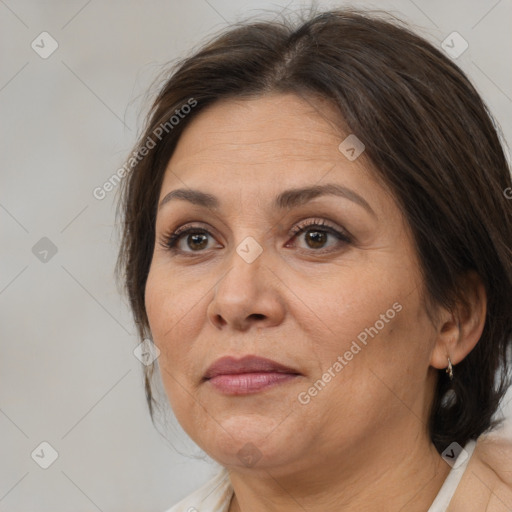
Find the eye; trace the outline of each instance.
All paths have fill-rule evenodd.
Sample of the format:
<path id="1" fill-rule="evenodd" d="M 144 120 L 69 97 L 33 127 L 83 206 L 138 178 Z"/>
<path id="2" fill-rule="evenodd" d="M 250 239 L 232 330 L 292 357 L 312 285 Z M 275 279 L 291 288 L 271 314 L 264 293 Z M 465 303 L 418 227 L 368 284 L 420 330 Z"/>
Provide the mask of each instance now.
<path id="1" fill-rule="evenodd" d="M 164 247 L 172 251 L 177 251 L 185 253 L 196 252 L 201 252 L 201 250 L 206 248 L 208 244 L 208 237 L 210 234 L 207 230 L 196 226 L 190 226 L 188 227 L 184 226 L 179 228 L 175 231 L 164 235 L 160 243 Z M 183 238 L 187 247 L 191 249 L 190 251 L 179 246 Z"/>
<path id="2" fill-rule="evenodd" d="M 312 249 L 316 252 L 323 252 L 318 249 L 323 249 L 330 236 L 338 240 L 334 245 L 343 245 L 352 243 L 352 239 L 349 234 L 328 224 L 322 219 L 312 219 L 294 226 L 289 235 L 296 239 L 299 235 L 306 234 L 305 240 L 308 247 L 305 249 Z M 212 235 L 207 229 L 196 226 L 183 226 L 172 232 L 163 235 L 160 240 L 160 244 L 165 248 L 173 252 L 178 252 L 186 254 L 199 253 L 208 248 L 208 238 Z M 184 240 L 185 247 L 180 243 Z"/>
<path id="3" fill-rule="evenodd" d="M 342 245 L 351 243 L 352 239 L 346 232 L 339 230 L 325 222 L 323 219 L 311 219 L 294 227 L 291 232 L 294 238 L 298 238 L 299 236 L 304 234 L 306 235 L 303 239 L 307 245 L 306 249 L 313 249 L 319 252 L 318 249 L 325 249 L 325 245 L 330 237 L 334 237 L 338 240 L 333 245 Z"/>

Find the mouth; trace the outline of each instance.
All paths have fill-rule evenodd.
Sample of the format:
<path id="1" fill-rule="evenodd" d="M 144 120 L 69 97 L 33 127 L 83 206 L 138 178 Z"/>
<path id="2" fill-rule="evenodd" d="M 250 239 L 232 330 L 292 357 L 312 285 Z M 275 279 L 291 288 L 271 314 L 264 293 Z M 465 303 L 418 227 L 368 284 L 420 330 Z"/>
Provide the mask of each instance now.
<path id="1" fill-rule="evenodd" d="M 215 389 L 223 394 L 238 395 L 256 393 L 266 389 L 280 385 L 295 379 L 301 375 L 296 369 L 283 365 L 272 360 L 255 356 L 246 356 L 240 359 L 236 359 L 232 357 L 223 357 L 210 366 L 203 377 L 203 381 L 208 383 Z"/>

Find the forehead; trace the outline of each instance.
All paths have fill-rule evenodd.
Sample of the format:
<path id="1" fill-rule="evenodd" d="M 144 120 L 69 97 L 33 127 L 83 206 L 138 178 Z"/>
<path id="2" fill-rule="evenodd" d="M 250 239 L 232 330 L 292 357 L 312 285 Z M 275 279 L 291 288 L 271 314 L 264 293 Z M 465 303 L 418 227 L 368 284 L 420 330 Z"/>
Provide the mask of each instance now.
<path id="1" fill-rule="evenodd" d="M 274 94 L 246 100 L 226 100 L 213 104 L 198 115 L 184 131 L 173 156 L 173 163 L 182 165 L 192 159 L 196 162 L 206 158 L 210 160 L 214 158 L 219 164 L 243 160 L 256 164 L 263 164 L 273 160 L 303 161 L 308 158 L 314 158 L 320 160 L 333 160 L 340 156 L 338 146 L 345 136 L 336 125 L 336 120 L 325 104 L 317 100 L 304 99 L 290 94 L 282 95 Z"/>
<path id="2" fill-rule="evenodd" d="M 163 189 L 175 184 L 181 179 L 198 183 L 210 180 L 213 174 L 217 183 L 228 186 L 250 186 L 251 180 L 258 185 L 268 181 L 277 186 L 284 186 L 292 183 L 304 185 L 318 182 L 328 175 L 331 180 L 341 174 L 346 185 L 356 176 L 370 181 L 373 177 L 364 154 L 355 161 L 349 161 L 337 148 L 350 132 L 343 128 L 343 123 L 328 101 L 317 98 L 304 98 L 291 94 L 273 94 L 250 99 L 232 99 L 219 101 L 198 114 L 185 129 L 168 164 Z"/>

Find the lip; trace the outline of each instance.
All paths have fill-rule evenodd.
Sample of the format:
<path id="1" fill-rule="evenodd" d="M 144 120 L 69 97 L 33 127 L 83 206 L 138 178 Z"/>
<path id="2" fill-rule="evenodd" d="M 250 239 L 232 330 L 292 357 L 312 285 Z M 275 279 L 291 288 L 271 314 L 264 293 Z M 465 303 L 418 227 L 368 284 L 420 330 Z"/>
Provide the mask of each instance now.
<path id="1" fill-rule="evenodd" d="M 300 372 L 270 359 L 251 355 L 248 355 L 238 359 L 228 356 L 217 359 L 208 369 L 204 375 L 204 379 L 210 379 L 222 375 L 233 375 L 251 373 L 276 373 L 299 374 Z"/>
<path id="2" fill-rule="evenodd" d="M 261 391 L 264 389 L 284 383 L 301 375 L 296 369 L 284 365 L 269 359 L 251 355 L 238 359 L 231 357 L 223 357 L 215 361 L 208 369 L 203 377 L 203 381 L 208 382 L 218 390 L 226 394 L 236 395 L 254 393 Z"/>

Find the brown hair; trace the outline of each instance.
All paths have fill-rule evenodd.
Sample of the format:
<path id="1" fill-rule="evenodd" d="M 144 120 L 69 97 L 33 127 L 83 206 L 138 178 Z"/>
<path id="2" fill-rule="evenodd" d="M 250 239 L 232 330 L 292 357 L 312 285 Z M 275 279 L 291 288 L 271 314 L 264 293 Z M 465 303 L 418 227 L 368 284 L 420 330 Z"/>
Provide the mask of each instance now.
<path id="1" fill-rule="evenodd" d="M 205 107 L 223 99 L 248 98 L 275 92 L 324 97 L 338 110 L 342 123 L 366 145 L 365 154 L 378 176 L 390 188 L 411 229 L 421 264 L 428 302 L 450 308 L 463 299 L 460 278 L 471 269 L 481 277 L 487 293 L 487 314 L 483 333 L 475 348 L 455 367 L 453 384 L 440 369 L 428 425 L 432 441 L 440 453 L 454 440 L 462 445 L 498 424 L 492 419 L 510 382 L 510 369 L 507 357 L 512 337 L 512 211 L 502 191 L 512 186 L 510 173 L 492 116 L 464 73 L 444 54 L 396 20 L 350 9 L 315 13 L 295 26 L 287 20 L 245 22 L 222 33 L 189 57 L 178 62 L 153 103 L 144 132 L 136 146 L 136 154 L 166 126 L 153 148 L 136 160 L 124 181 L 120 206 L 123 216 L 122 242 L 116 269 L 118 278 L 122 277 L 141 340 L 151 336 L 143 297 L 155 240 L 156 208 L 165 169 L 182 132 Z M 150 383 L 152 366 L 145 368 L 146 397 L 153 422 L 155 402 Z M 192 100 L 198 103 L 174 125 L 168 119 Z M 452 385 L 457 397 L 456 403 L 441 400 Z"/>

